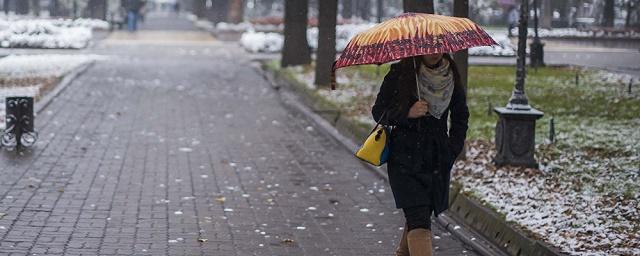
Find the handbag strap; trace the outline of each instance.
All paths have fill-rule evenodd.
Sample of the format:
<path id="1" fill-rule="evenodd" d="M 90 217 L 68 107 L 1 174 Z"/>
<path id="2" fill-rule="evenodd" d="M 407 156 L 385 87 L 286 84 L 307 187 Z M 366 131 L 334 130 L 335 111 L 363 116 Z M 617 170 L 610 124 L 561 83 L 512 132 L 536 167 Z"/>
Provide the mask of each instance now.
<path id="1" fill-rule="evenodd" d="M 378 121 L 377 120 L 376 124 L 369 134 L 370 135 L 377 129 L 381 122 L 385 117 L 387 113 L 387 110 L 385 110 Z"/>

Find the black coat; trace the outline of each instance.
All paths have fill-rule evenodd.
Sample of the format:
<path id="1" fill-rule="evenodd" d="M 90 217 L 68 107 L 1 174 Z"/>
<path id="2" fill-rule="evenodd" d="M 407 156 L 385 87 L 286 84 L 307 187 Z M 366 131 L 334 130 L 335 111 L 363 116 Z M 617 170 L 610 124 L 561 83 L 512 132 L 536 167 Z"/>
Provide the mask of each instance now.
<path id="1" fill-rule="evenodd" d="M 466 93 L 460 83 L 460 77 L 454 62 L 448 54 L 444 56 L 451 61 L 455 85 L 450 105 L 439 120 L 430 115 L 416 119 L 408 119 L 409 108 L 418 100 L 416 94 L 415 70 L 410 61 L 404 61 L 391 65 L 391 69 L 385 77 L 375 102 L 372 112 L 374 119 L 379 121 L 386 109 L 386 114 L 382 123 L 393 126 L 390 137 L 390 147 L 391 153 L 388 163 L 388 172 L 390 184 L 393 193 L 397 208 L 402 208 L 429 205 L 433 208 L 436 215 L 448 208 L 448 201 L 451 169 L 456 158 L 463 149 L 467 131 L 469 114 L 466 99 Z M 447 118 L 450 114 L 451 123 L 447 133 Z"/>

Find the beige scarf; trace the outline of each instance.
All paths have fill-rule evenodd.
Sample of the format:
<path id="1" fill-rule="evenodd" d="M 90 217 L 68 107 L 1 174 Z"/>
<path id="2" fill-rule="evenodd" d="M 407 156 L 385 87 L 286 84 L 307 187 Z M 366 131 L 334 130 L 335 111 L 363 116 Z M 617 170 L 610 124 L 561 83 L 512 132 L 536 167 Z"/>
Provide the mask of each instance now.
<path id="1" fill-rule="evenodd" d="M 440 61 L 440 65 L 432 69 L 427 67 L 425 65 L 421 65 L 418 77 L 418 83 L 420 87 L 420 93 L 421 99 L 426 101 L 429 106 L 429 113 L 436 118 L 440 119 L 447 108 L 448 107 L 452 97 L 454 86 L 454 79 L 453 72 L 450 67 L 450 62 L 445 57 Z"/>

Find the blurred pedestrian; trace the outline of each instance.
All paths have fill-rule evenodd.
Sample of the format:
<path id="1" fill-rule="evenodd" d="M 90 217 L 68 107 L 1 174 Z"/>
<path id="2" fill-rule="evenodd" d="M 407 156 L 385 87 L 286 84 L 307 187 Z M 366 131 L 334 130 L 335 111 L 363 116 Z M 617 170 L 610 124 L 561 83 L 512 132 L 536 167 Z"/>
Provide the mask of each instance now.
<path id="1" fill-rule="evenodd" d="M 517 27 L 517 24 L 519 20 L 519 14 L 518 10 L 516 6 L 512 6 L 508 14 L 507 20 L 508 26 L 508 36 L 511 37 L 513 36 L 512 32 L 513 28 Z"/>
<path id="2" fill-rule="evenodd" d="M 180 11 L 180 2 L 178 1 L 176 1 L 174 5 L 174 11 L 177 13 L 181 12 Z"/>
<path id="3" fill-rule="evenodd" d="M 439 214 L 448 208 L 448 197 L 451 169 L 455 160 L 462 150 L 465 142 L 469 115 L 465 90 L 462 85 L 456 64 L 450 54 L 431 54 L 403 59 L 398 63 L 393 64 L 385 78 L 376 99 L 372 112 L 375 120 L 392 127 L 390 134 L 390 154 L 388 162 L 388 171 L 389 181 L 397 207 L 403 210 L 406 221 L 405 229 L 395 255 L 428 256 L 432 255 L 431 216 Z M 419 92 L 415 88 L 418 83 Z M 448 119 L 451 123 L 448 129 Z"/>
<path id="4" fill-rule="evenodd" d="M 140 12 L 143 7 L 145 3 L 145 1 L 141 0 L 121 0 L 121 6 L 126 10 L 127 14 L 127 22 L 128 30 L 131 32 L 135 32 L 137 29 L 137 23 L 139 18 L 140 20 Z"/>

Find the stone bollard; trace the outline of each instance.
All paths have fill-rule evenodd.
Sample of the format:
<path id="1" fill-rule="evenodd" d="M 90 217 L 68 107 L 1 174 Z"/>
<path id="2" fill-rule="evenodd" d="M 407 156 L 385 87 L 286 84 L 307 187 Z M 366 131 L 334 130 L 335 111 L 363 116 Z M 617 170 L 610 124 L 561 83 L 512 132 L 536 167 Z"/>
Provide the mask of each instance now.
<path id="1" fill-rule="evenodd" d="M 34 145 L 38 137 L 38 135 L 34 128 L 34 97 L 6 97 L 6 123 L 5 130 L 2 136 L 1 142 L 3 146 L 20 148 L 22 146 L 29 147 Z"/>

